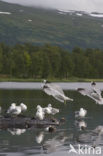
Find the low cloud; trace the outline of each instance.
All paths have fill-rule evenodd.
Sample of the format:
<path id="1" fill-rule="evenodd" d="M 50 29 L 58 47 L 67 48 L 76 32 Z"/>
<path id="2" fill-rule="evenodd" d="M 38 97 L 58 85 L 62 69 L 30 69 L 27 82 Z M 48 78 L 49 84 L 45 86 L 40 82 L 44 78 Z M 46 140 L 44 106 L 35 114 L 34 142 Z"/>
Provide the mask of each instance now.
<path id="1" fill-rule="evenodd" d="M 38 7 L 51 8 L 57 9 L 68 10 L 78 10 L 91 12 L 94 11 L 103 12 L 103 0 L 2 0 L 4 1 L 12 3 L 18 3 L 16 4 L 26 5 Z"/>

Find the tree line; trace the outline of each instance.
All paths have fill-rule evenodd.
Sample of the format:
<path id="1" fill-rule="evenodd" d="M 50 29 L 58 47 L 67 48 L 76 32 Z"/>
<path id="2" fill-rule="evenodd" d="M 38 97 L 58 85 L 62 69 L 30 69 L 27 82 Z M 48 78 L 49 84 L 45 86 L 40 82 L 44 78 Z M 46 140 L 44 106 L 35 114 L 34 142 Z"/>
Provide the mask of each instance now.
<path id="1" fill-rule="evenodd" d="M 47 45 L 39 46 L 34 46 L 30 44 L 24 44 L 22 45 L 18 44 L 14 46 L 9 46 L 2 43 L 0 43 L 0 75 L 3 75 L 8 77 L 23 78 L 32 78 L 36 79 L 47 78 L 56 78 L 63 79 L 63 78 L 67 79 L 71 77 L 88 78 L 103 78 L 103 50 L 97 49 L 83 49 L 79 47 L 75 47 L 72 51 L 72 52 L 68 51 L 56 46 L 52 46 L 48 44 Z"/>

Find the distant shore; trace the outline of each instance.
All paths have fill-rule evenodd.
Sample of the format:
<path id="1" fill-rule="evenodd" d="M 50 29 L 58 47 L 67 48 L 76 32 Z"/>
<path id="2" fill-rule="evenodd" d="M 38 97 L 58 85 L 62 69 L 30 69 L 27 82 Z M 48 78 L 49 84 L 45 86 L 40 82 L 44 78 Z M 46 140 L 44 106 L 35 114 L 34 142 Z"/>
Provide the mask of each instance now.
<path id="1" fill-rule="evenodd" d="M 48 81 L 55 82 L 89 82 L 94 81 L 99 82 L 103 82 L 103 79 L 95 79 L 81 78 L 76 78 L 62 79 L 56 79 L 52 78 L 54 79 L 47 79 Z M 42 79 L 31 79 L 33 78 L 29 79 L 25 79 L 21 78 L 23 79 L 19 78 L 0 78 L 0 82 L 41 82 L 46 78 Z"/>

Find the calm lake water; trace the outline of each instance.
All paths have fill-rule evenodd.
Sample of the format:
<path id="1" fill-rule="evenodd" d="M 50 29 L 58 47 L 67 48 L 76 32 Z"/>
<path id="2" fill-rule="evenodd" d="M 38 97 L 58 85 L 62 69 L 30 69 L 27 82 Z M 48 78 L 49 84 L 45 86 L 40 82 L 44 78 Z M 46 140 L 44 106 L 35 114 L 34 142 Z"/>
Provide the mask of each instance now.
<path id="1" fill-rule="evenodd" d="M 11 103 L 16 102 L 14 103 L 20 104 L 21 102 L 25 103 L 28 107 L 28 111 L 24 114 L 31 116 L 35 115 L 36 109 L 36 107 L 38 104 L 44 107 L 51 103 L 53 107 L 59 108 L 60 109 L 60 113 L 55 116 L 59 119 L 62 117 L 66 118 L 66 122 L 62 125 L 58 127 L 57 128 L 56 132 L 52 133 L 48 133 L 43 129 L 34 129 L 22 130 L 22 134 L 20 135 L 13 132 L 14 131 L 9 129 L 7 130 L 0 130 L 0 156 L 36 156 L 46 156 L 44 155 L 51 156 L 69 156 L 82 155 L 84 154 L 69 153 L 70 148 L 70 144 L 74 146 L 77 151 L 78 149 L 78 145 L 86 145 L 90 146 L 90 147 L 95 145 L 101 148 L 102 152 L 101 156 L 102 154 L 103 156 L 103 138 L 102 134 L 95 134 L 94 131 L 98 125 L 103 125 L 103 106 L 99 105 L 97 105 L 94 101 L 87 97 L 85 97 L 79 94 L 75 89 L 79 87 L 87 87 L 91 84 L 89 83 L 59 83 L 65 90 L 65 94 L 71 98 L 75 99 L 74 100 L 73 102 L 69 102 L 65 105 L 54 99 L 54 98 L 47 95 L 41 90 L 40 91 L 41 85 L 41 83 L 14 83 L 8 82 L 10 83 L 0 83 L 0 106 L 2 106 L 4 112 L 5 112 Z M 75 114 L 74 112 L 79 110 L 82 106 L 84 108 L 88 111 L 87 116 L 87 117 L 83 120 L 87 126 L 87 128 L 83 131 L 80 130 L 79 126 L 78 126 L 81 121 L 79 121 L 75 118 Z M 97 83 L 98 88 L 103 89 L 103 83 Z M 87 155 L 92 155 L 92 153 L 90 154 L 87 153 Z M 93 155 L 97 155 L 95 152 Z M 95 147 L 95 151 L 96 153 L 96 149 Z M 39 139 L 42 138 L 42 140 Z"/>

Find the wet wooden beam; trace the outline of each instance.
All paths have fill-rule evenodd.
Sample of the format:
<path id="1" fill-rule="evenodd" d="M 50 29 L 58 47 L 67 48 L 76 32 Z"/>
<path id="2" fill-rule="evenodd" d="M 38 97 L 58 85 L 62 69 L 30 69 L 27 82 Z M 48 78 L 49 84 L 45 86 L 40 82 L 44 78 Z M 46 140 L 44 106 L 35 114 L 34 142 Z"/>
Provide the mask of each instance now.
<path id="1" fill-rule="evenodd" d="M 10 117 L 2 116 L 4 117 L 0 117 L 0 129 L 16 128 L 28 128 L 32 127 L 37 128 L 44 128 L 50 125 L 57 126 L 59 125 L 59 121 L 57 119 L 51 118 L 47 118 L 43 120 L 35 119 L 37 118 L 26 117 L 20 116 L 14 117 Z"/>

